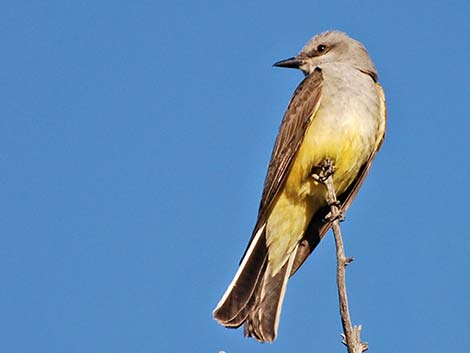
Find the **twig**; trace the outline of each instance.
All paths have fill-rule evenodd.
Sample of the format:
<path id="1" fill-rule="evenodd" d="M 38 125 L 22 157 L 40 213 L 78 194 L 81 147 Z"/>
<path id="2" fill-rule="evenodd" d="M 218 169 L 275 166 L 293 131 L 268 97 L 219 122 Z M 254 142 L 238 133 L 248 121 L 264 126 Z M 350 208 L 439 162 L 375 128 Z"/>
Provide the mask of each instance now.
<path id="1" fill-rule="evenodd" d="M 327 216 L 327 220 L 331 222 L 335 238 L 337 262 L 337 282 L 340 310 L 343 331 L 342 335 L 343 339 L 342 343 L 346 345 L 348 353 L 360 353 L 365 352 L 368 348 L 367 342 L 361 342 L 360 335 L 362 326 L 352 326 L 349 310 L 347 294 L 346 288 L 345 273 L 346 266 L 353 261 L 353 258 L 346 258 L 344 248 L 339 222 L 344 219 L 343 218 L 335 192 L 333 182 L 334 166 L 333 161 L 329 159 L 325 159 L 319 167 L 319 171 L 312 175 L 315 179 L 323 183 L 327 189 L 327 202 L 330 207 L 330 212 Z"/>

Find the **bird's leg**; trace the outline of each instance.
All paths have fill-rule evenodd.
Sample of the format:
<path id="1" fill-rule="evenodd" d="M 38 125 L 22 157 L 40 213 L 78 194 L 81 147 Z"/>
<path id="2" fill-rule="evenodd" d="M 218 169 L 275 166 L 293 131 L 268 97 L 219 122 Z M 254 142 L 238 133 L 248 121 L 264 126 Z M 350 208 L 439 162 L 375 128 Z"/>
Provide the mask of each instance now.
<path id="1" fill-rule="evenodd" d="M 317 166 L 312 169 L 312 178 L 317 181 L 323 183 L 327 189 L 327 193 L 326 202 L 330 207 L 330 211 L 325 217 L 326 222 L 332 222 L 336 220 L 340 221 L 344 221 L 345 217 L 341 209 L 341 204 L 339 200 L 337 200 L 335 191 L 334 190 L 333 179 L 333 175 L 335 171 L 334 163 L 332 159 L 326 158 Z"/>

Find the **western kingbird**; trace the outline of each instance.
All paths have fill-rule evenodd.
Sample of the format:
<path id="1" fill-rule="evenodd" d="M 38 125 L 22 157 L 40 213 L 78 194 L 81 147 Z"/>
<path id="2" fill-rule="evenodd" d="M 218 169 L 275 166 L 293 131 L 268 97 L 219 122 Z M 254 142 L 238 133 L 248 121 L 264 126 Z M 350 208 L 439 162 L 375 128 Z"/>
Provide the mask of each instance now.
<path id="1" fill-rule="evenodd" d="M 288 278 L 294 274 L 318 244 L 332 224 L 326 218 L 330 208 L 326 202 L 327 191 L 323 183 L 312 177 L 315 169 L 324 160 L 328 158 L 334 162 L 334 188 L 341 203 L 341 211 L 345 212 L 356 195 L 384 138 L 386 123 L 385 97 L 374 65 L 363 44 L 338 31 L 328 31 L 313 37 L 296 57 L 274 63 L 274 66 L 300 69 L 305 76 L 293 95 L 283 119 L 273 150 L 266 177 L 257 219 L 250 241 L 235 276 L 214 311 L 214 318 L 223 326 L 235 328 L 245 324 L 245 335 L 253 337 L 262 342 L 273 341 L 276 337 L 280 314 Z"/>

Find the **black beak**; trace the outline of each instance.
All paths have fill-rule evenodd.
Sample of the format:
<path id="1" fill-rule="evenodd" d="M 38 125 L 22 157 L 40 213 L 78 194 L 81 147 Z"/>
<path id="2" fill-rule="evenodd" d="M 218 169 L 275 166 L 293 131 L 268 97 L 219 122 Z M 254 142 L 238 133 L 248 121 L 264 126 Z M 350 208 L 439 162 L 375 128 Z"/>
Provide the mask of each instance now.
<path id="1" fill-rule="evenodd" d="M 302 60 L 301 60 L 297 57 L 293 57 L 288 59 L 279 61 L 273 64 L 273 66 L 287 68 L 292 68 L 299 69 L 302 64 Z"/>

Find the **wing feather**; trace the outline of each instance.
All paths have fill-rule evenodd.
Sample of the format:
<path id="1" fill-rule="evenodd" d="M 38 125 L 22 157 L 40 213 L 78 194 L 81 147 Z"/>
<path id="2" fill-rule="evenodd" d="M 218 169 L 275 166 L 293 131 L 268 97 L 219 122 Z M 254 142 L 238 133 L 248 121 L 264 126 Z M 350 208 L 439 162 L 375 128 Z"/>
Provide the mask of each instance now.
<path id="1" fill-rule="evenodd" d="M 286 179 L 295 156 L 302 142 L 307 129 L 315 115 L 320 103 L 323 78 L 322 73 L 320 68 L 316 68 L 313 73 L 304 78 L 297 88 L 292 97 L 282 121 L 280 128 L 272 153 L 265 181 L 261 200 L 258 213 L 258 219 L 247 248 L 248 249 L 254 236 L 258 230 L 265 222 L 273 202 Z"/>
<path id="2" fill-rule="evenodd" d="M 274 146 L 266 177 L 262 196 L 259 209 L 259 218 L 262 218 L 266 211 L 271 205 L 286 178 L 294 157 L 302 142 L 307 129 L 316 113 L 321 99 L 321 90 L 323 79 L 321 69 L 317 68 L 313 73 L 305 78 L 298 86 L 289 104 L 282 121 L 279 133 Z"/>

